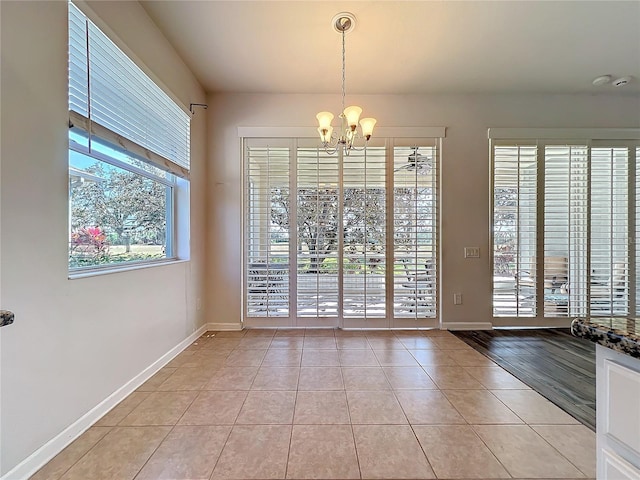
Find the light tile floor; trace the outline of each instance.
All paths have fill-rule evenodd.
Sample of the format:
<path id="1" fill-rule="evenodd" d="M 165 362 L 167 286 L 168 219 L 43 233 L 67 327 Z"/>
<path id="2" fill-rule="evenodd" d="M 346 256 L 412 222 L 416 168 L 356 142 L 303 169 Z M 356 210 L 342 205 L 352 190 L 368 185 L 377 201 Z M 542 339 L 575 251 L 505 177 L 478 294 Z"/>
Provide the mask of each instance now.
<path id="1" fill-rule="evenodd" d="M 300 479 L 547 478 L 595 478 L 595 437 L 594 433 L 447 331 L 358 332 L 309 330 L 251 330 L 240 332 L 209 332 L 185 350 L 36 473 L 31 479 L 72 480 Z"/>

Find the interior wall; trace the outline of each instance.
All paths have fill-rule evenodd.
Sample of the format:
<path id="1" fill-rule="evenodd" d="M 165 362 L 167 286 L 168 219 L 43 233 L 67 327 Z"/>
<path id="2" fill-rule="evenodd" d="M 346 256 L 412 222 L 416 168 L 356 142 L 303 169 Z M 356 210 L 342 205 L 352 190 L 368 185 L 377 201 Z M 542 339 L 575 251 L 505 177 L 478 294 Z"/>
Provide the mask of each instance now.
<path id="1" fill-rule="evenodd" d="M 185 232 L 183 241 L 191 241 L 191 261 L 73 280 L 68 280 L 68 188 L 67 3 L 62 1 L 2 1 L 1 7 L 1 168 L 1 308 L 15 311 L 15 323 L 0 330 L 1 420 L 0 477 L 6 473 L 202 326 L 204 319 L 196 300 L 201 296 L 204 265 L 206 154 L 206 115 L 199 113 L 192 118 L 191 153 L 192 165 L 190 234 Z M 103 20 L 114 40 L 122 41 L 146 67 L 183 105 L 205 102 L 206 96 L 194 77 L 137 2 L 91 2 L 87 5 Z"/>
<path id="2" fill-rule="evenodd" d="M 584 95 L 511 95 L 394 95 L 364 96 L 350 95 L 346 102 L 363 106 L 363 115 L 378 118 L 378 127 L 429 126 L 447 126 L 442 153 L 441 230 L 441 315 L 444 323 L 475 323 L 492 321 L 491 268 L 489 261 L 489 213 L 490 185 L 487 129 L 491 127 L 640 127 L 640 96 Z M 210 322 L 239 323 L 242 310 L 241 277 L 242 245 L 242 154 L 236 127 L 308 126 L 310 135 L 315 135 L 315 114 L 320 110 L 339 111 L 340 99 L 337 95 L 209 94 L 209 182 L 211 190 L 208 213 L 209 234 L 207 248 L 210 253 L 207 269 L 208 312 L 216 312 L 208 317 Z M 464 246 L 480 247 L 480 259 L 463 259 Z M 463 305 L 453 305 L 453 293 L 463 293 Z"/>

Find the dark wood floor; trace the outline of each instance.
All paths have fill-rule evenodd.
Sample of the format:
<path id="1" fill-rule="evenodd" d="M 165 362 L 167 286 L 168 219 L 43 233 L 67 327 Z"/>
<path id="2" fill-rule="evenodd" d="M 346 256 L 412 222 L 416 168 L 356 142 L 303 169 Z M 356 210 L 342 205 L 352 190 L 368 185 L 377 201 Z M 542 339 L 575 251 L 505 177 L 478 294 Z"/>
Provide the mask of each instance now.
<path id="1" fill-rule="evenodd" d="M 478 351 L 486 355 L 503 368 L 587 426 L 595 431 L 595 344 L 589 341 L 573 337 L 567 329 L 506 330 L 502 329 L 487 331 L 462 331 L 452 332 Z"/>

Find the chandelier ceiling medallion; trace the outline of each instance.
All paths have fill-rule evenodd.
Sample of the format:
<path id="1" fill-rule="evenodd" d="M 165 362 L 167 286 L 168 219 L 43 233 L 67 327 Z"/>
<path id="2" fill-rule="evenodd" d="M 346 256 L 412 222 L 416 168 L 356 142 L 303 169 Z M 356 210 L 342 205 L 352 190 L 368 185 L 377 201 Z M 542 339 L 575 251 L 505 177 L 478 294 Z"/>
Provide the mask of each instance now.
<path id="1" fill-rule="evenodd" d="M 331 123 L 334 117 L 333 113 L 326 111 L 321 112 L 316 115 L 319 124 L 318 131 L 323 147 L 327 153 L 333 154 L 342 149 L 345 155 L 349 155 L 350 150 L 362 151 L 371 137 L 377 120 L 373 118 L 359 118 L 362 112 L 362 108 L 358 106 L 350 106 L 345 108 L 345 36 L 355 25 L 355 16 L 347 12 L 343 12 L 336 15 L 332 21 L 333 27 L 342 37 L 342 111 L 339 117 L 341 121 L 340 130 L 334 133 Z M 357 149 L 356 142 L 362 139 L 362 145 Z M 361 132 L 356 128 L 360 122 Z"/>

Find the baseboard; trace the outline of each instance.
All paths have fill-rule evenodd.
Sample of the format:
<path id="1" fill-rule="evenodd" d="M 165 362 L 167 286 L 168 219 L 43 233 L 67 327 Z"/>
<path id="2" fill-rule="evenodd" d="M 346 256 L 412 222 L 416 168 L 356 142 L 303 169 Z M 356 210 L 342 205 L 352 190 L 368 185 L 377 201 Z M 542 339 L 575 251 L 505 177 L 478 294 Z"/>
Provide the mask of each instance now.
<path id="1" fill-rule="evenodd" d="M 244 328 L 241 323 L 209 323 L 205 325 L 207 330 L 220 331 L 240 331 Z"/>
<path id="2" fill-rule="evenodd" d="M 453 330 L 493 330 L 493 324 L 489 322 L 447 322 L 442 324 L 442 329 Z"/>
<path id="3" fill-rule="evenodd" d="M 206 324 L 170 350 L 156 361 L 137 375 L 60 433 L 42 446 L 32 454 L 0 478 L 0 480 L 26 480 L 113 408 L 146 381 L 198 338 L 206 331 L 212 329 L 210 324 Z"/>

